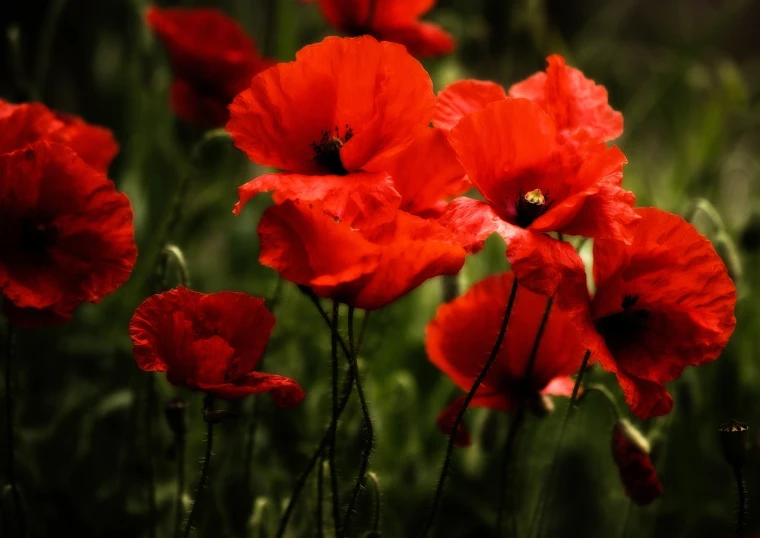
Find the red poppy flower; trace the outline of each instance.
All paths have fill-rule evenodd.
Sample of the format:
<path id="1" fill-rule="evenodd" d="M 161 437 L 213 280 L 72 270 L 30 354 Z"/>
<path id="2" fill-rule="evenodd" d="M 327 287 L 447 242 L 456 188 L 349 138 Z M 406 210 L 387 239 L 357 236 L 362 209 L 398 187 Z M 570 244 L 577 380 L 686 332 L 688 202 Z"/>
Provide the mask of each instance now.
<path id="1" fill-rule="evenodd" d="M 609 240 L 594 241 L 594 277 L 596 289 L 592 304 L 592 313 L 596 326 L 604 341 L 599 347 L 597 355 L 601 365 L 607 370 L 616 374 L 627 401 L 636 416 L 643 419 L 669 413 L 674 402 L 662 384 L 677 379 L 686 365 L 701 365 L 716 359 L 727 343 L 735 327 L 734 311 L 736 300 L 736 291 L 724 264 L 707 239 L 698 233 L 694 227 L 678 216 L 652 208 L 641 208 L 636 211 L 641 217 L 631 245 Z"/>
<path id="2" fill-rule="evenodd" d="M 663 489 L 649 455 L 649 444 L 644 437 L 629 424 L 625 419 L 616 424 L 613 430 L 611 443 L 613 458 L 619 469 L 620 476 L 627 496 L 636 504 L 644 506 L 650 504 L 662 495 Z"/>
<path id="3" fill-rule="evenodd" d="M 271 61 L 260 58 L 255 42 L 247 35 L 237 22 L 216 9 L 207 8 L 197 9 L 167 8 L 150 7 L 146 14 L 146 21 L 166 46 L 175 79 L 170 90 L 172 107 L 177 116 L 190 123 L 206 127 L 223 126 L 229 118 L 228 106 L 236 95 L 247 87 L 254 75 L 272 65 Z"/>
<path id="4" fill-rule="evenodd" d="M 530 357 L 539 328 L 547 306 L 547 298 L 519 285 L 504 341 L 495 360 L 470 405 L 505 411 L 512 411 L 522 404 L 535 403 L 540 394 L 571 395 L 574 383 L 568 376 L 578 370 L 586 350 L 575 324 L 576 311 L 570 307 L 572 300 L 556 300 L 551 310 L 531 370 L 527 372 Z M 449 303 L 440 306 L 435 317 L 426 330 L 426 350 L 431 361 L 440 369 L 463 391 L 468 393 L 491 351 L 499 331 L 515 276 L 510 272 L 491 276 L 474 285 L 468 292 Z M 439 416 L 438 425 L 442 432 L 450 436 L 454 421 L 464 401 L 463 396 L 454 400 Z M 460 447 L 469 444 L 469 436 L 463 426 L 457 433 L 456 442 Z"/>
<path id="5" fill-rule="evenodd" d="M 259 262 L 278 271 L 282 277 L 297 284 L 311 287 L 316 294 L 367 310 L 378 309 L 398 299 L 428 279 L 436 276 L 457 274 L 464 262 L 465 251 L 451 241 L 448 233 L 436 222 L 398 211 L 393 220 L 381 223 L 368 223 L 358 228 L 355 222 L 334 219 L 318 205 L 287 201 L 281 205 L 270 207 L 261 218 L 258 229 L 261 246 Z"/>
<path id="6" fill-rule="evenodd" d="M 173 385 L 203 392 L 225 399 L 239 399 L 254 393 L 268 392 L 279 407 L 294 407 L 306 396 L 300 386 L 293 380 L 282 376 L 254 371 L 264 351 L 275 323 L 275 318 L 264 305 L 264 300 L 236 292 L 226 292 L 203 294 L 181 287 L 148 297 L 137 309 L 130 323 L 130 335 L 134 345 L 133 352 L 138 365 L 144 371 L 166 372 L 168 381 Z"/>
<path id="7" fill-rule="evenodd" d="M 547 237 L 547 231 L 630 242 L 633 236 L 631 228 L 639 218 L 633 210 L 634 195 L 622 188 L 622 168 L 627 159 L 617 147 L 604 148 L 586 156 L 579 162 L 577 155 L 558 142 L 554 122 L 539 106 L 527 100 L 507 98 L 466 116 L 450 131 L 449 140 L 470 180 L 485 198 L 485 202 L 461 198 L 449 204 L 441 219 L 442 224 L 455 232 L 467 250 L 479 250 L 489 234 L 496 232 L 508 242 L 507 256 L 520 283 L 535 291 L 552 295 L 564 276 L 575 271 L 579 261 L 570 244 Z"/>
<path id="8" fill-rule="evenodd" d="M 623 115 L 610 107 L 606 89 L 586 78 L 580 70 L 567 66 L 564 57 L 553 55 L 547 58 L 548 67 L 546 71 L 537 73 L 510 88 L 509 97 L 528 99 L 540 106 L 552 119 L 561 142 L 576 146 L 576 150 L 586 146 L 592 146 L 615 139 L 623 133 Z M 483 109 L 490 103 L 503 100 L 508 96 L 503 87 L 493 82 L 472 80 L 462 80 L 447 86 L 438 96 L 433 122 L 438 127 L 451 130 L 461 118 L 470 113 Z"/>
<path id="9" fill-rule="evenodd" d="M 137 252 L 134 240 L 133 215 L 128 198 L 123 194 L 117 193 L 112 182 L 101 173 L 89 166 L 69 148 L 61 144 L 37 141 L 23 149 L 0 155 L 0 293 L 5 299 L 4 308 L 11 322 L 23 326 L 36 326 L 63 322 L 70 319 L 75 308 L 82 302 L 97 302 L 123 284 L 128 278 L 135 262 Z"/>
<path id="10" fill-rule="evenodd" d="M 327 21 L 339 31 L 352 36 L 371 35 L 379 40 L 394 42 L 406 46 L 410 53 L 416 56 L 438 56 L 452 52 L 456 46 L 452 36 L 437 25 L 418 21 L 421 16 L 432 9 L 436 0 L 319 0 L 320 7 Z"/>
<path id="11" fill-rule="evenodd" d="M 30 103 L 16 105 L 0 100 L 0 154 L 23 148 L 37 141 L 44 140 L 60 143 L 69 147 L 84 161 L 97 170 L 105 173 L 119 148 L 111 132 L 104 128 L 87 124 L 77 117 L 51 111 L 42 104 Z"/>
<path id="12" fill-rule="evenodd" d="M 448 141 L 445 131 L 434 128 L 423 131 L 408 148 L 388 160 L 384 167 L 401 197 L 400 209 L 419 216 L 438 217 L 447 204 L 447 200 L 466 192 L 471 186 Z"/>
<path id="13" fill-rule="evenodd" d="M 429 125 L 435 100 L 430 78 L 421 65 L 400 46 L 392 43 L 380 43 L 370 36 L 355 38 L 327 38 L 319 44 L 307 46 L 297 53 L 295 62 L 282 63 L 256 76 L 248 89 L 237 96 L 230 107 L 231 117 L 227 127 L 236 145 L 257 163 L 282 169 L 285 173 L 264 175 L 239 188 L 240 203 L 235 207 L 238 213 L 244 203 L 261 192 L 273 190 L 277 202 L 287 199 L 311 201 L 332 200 L 339 194 L 352 190 L 371 194 L 352 196 L 370 204 L 373 219 L 391 218 L 401 200 L 384 170 L 384 162 L 404 149 Z M 324 205 L 335 216 L 344 218 L 338 203 Z"/>

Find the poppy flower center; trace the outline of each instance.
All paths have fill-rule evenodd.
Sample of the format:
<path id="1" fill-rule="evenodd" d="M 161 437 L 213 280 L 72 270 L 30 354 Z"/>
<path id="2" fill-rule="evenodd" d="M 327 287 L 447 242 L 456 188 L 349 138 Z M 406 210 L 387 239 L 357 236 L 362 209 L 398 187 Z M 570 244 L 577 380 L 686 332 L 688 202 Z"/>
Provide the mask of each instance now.
<path id="1" fill-rule="evenodd" d="M 330 173 L 336 175 L 347 175 L 348 171 L 344 167 L 340 157 L 340 151 L 344 144 L 350 140 L 354 135 L 353 130 L 346 124 L 343 136 L 340 135 L 339 127 L 335 126 L 333 130 L 322 131 L 322 138 L 318 141 L 312 142 L 311 146 L 315 153 L 314 161 Z"/>
<path id="2" fill-rule="evenodd" d="M 515 224 L 520 227 L 525 228 L 529 226 L 538 218 L 549 210 L 554 201 L 548 201 L 549 195 L 549 190 L 544 195 L 540 189 L 535 189 L 524 194 L 521 188 L 514 206 L 515 212 Z"/>
<path id="3" fill-rule="evenodd" d="M 53 224 L 42 222 L 40 220 L 27 217 L 21 220 L 21 248 L 27 253 L 34 256 L 44 256 L 48 248 L 54 245 L 58 238 L 58 228 Z"/>
<path id="4" fill-rule="evenodd" d="M 639 295 L 625 295 L 622 301 L 622 311 L 600 319 L 596 321 L 596 327 L 613 353 L 628 346 L 632 345 L 641 339 L 642 332 L 646 330 L 649 316 L 648 310 L 635 308 Z"/>

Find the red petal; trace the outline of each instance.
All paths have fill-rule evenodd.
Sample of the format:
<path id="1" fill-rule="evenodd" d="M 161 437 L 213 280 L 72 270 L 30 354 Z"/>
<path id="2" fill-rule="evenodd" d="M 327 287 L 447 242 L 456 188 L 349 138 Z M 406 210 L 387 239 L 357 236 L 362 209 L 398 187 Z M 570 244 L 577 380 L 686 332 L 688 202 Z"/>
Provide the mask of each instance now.
<path id="1" fill-rule="evenodd" d="M 341 137 L 349 127 L 354 135 L 340 149 L 341 162 L 347 171 L 380 171 L 374 164 L 401 151 L 411 143 L 420 130 L 429 124 L 434 104 L 431 81 L 422 66 L 399 45 L 377 42 L 374 38 L 366 36 L 358 38 L 327 38 L 319 44 L 307 46 L 297 53 L 295 62 L 279 64 L 255 77 L 249 89 L 237 96 L 230 107 L 231 117 L 226 129 L 233 135 L 236 146 L 245 151 L 252 160 L 260 164 L 277 167 L 287 171 L 306 174 L 329 173 L 314 161 L 315 154 L 311 145 L 321 139 L 324 132 L 338 127 Z"/>
<path id="2" fill-rule="evenodd" d="M 399 212 L 395 220 L 381 225 L 375 225 L 359 230 L 342 221 L 337 222 L 318 208 L 292 202 L 285 202 L 266 211 L 259 225 L 259 234 L 262 246 L 260 262 L 279 271 L 284 278 L 299 284 L 311 286 L 318 295 L 333 298 L 356 307 L 370 310 L 382 307 L 404 295 L 429 278 L 444 274 L 456 274 L 463 264 L 465 253 L 461 248 L 451 243 L 449 237 L 437 223 Z"/>
<path id="3" fill-rule="evenodd" d="M 13 105 L 0 100 L 3 110 L 0 116 L 0 153 L 5 153 L 22 148 L 37 141 L 44 140 L 61 143 L 71 148 L 81 159 L 94 168 L 105 173 L 110 163 L 118 152 L 119 147 L 110 131 L 104 128 L 87 124 L 78 117 L 52 112 L 43 105 L 34 103 L 29 104 Z"/>
<path id="4" fill-rule="evenodd" d="M 427 129 L 406 149 L 382 167 L 391 176 L 396 189 L 401 195 L 401 209 L 413 214 L 420 215 L 435 213 L 441 202 L 464 193 L 470 188 L 470 184 L 457 160 L 444 132 L 439 129 Z"/>
<path id="5" fill-rule="evenodd" d="M 633 239 L 633 229 L 639 218 L 633 209 L 635 196 L 621 187 L 623 174 L 622 166 L 628 161 L 616 146 L 588 155 L 570 186 L 572 190 L 568 193 L 548 211 L 533 222 L 529 228 L 538 231 L 557 231 L 571 235 L 578 235 L 599 239 L 613 239 L 629 242 Z M 557 189 L 553 189 L 552 194 L 557 193 Z"/>
<path id="6" fill-rule="evenodd" d="M 70 318 L 73 311 L 82 301 L 97 302 L 123 284 L 129 276 L 136 259 L 131 207 L 126 196 L 115 191 L 113 183 L 85 163 L 70 149 L 60 144 L 37 142 L 26 148 L 0 156 L 0 229 L 9 231 L 4 243 L 0 260 L 0 292 L 17 307 L 51 311 L 52 319 Z M 38 250 L 31 252 L 23 231 L 31 222 L 43 235 Z M 41 324 L 48 314 L 40 312 Z"/>
<path id="7" fill-rule="evenodd" d="M 578 333 L 574 318 L 575 312 L 565 310 L 566 301 L 557 300 L 551 309 L 531 372 L 526 371 L 542 319 L 546 311 L 548 298 L 519 286 L 504 340 L 478 394 L 499 393 L 511 406 L 533 393 L 540 392 L 554 379 L 577 371 L 586 349 Z M 464 391 L 469 391 L 491 352 L 504 316 L 514 279 L 512 272 L 489 277 L 479 282 L 461 297 L 439 307 L 436 316 L 426 329 L 426 349 L 430 360 Z"/>
<path id="8" fill-rule="evenodd" d="M 405 46 L 409 53 L 417 57 L 434 57 L 448 54 L 454 51 L 456 44 L 452 36 L 439 26 L 431 23 L 414 21 L 402 25 L 382 26 L 378 23 L 371 33 L 381 40 L 397 43 Z"/>
<path id="9" fill-rule="evenodd" d="M 552 55 L 547 60 L 548 64 L 547 73 L 538 73 L 511 87 L 509 93 L 511 97 L 527 98 L 541 106 L 554 120 L 559 131 L 569 137 L 578 131 L 584 131 L 594 138 L 604 141 L 615 139 L 623 133 L 623 118 L 621 113 L 614 110 L 609 106 L 606 88 L 588 79 L 577 69 L 566 66 L 565 59 L 558 55 Z"/>
<path id="10" fill-rule="evenodd" d="M 534 167 L 538 167 L 549 160 L 556 148 L 556 135 L 552 120 L 538 106 L 524 99 L 507 99 L 487 105 L 485 109 L 472 113 L 465 117 L 451 130 L 449 139 L 461 164 L 472 182 L 490 203 L 496 207 L 502 207 L 508 199 L 513 198 L 522 174 Z"/>
<path id="11" fill-rule="evenodd" d="M 452 239 L 459 244 L 469 252 L 477 252 L 481 250 L 486 239 L 493 233 L 505 234 L 504 230 L 511 225 L 502 220 L 487 203 L 469 198 L 459 197 L 448 204 L 437 221 L 452 234 Z"/>
<path id="12" fill-rule="evenodd" d="M 455 82 L 444 88 L 438 95 L 433 120 L 434 127 L 450 130 L 458 123 L 461 118 L 471 113 L 485 108 L 490 103 L 506 99 L 506 93 L 501 85 L 493 82 L 467 79 Z"/>
<path id="13" fill-rule="evenodd" d="M 257 178 L 240 187 L 238 193 L 240 201 L 235 205 L 234 213 L 239 214 L 244 204 L 262 192 L 274 191 L 273 198 L 276 203 L 282 203 L 287 200 L 296 201 L 317 205 L 330 215 L 357 226 L 369 221 L 378 222 L 385 222 L 392 219 L 401 201 L 401 197 L 395 189 L 391 178 L 384 173 L 356 173 L 349 176 L 310 176 L 294 174 L 268 174 Z"/>
<path id="14" fill-rule="evenodd" d="M 557 377 L 551 380 L 544 388 L 541 392 L 542 394 L 559 396 L 571 397 L 575 386 L 575 380 L 570 377 L 563 376 L 565 377 Z"/>
<path id="15" fill-rule="evenodd" d="M 606 370 L 616 372 L 627 399 L 637 415 L 642 418 L 669 411 L 672 401 L 661 384 L 678 378 L 685 366 L 704 364 L 717 358 L 734 330 L 736 291 L 723 263 L 707 239 L 700 235 L 693 226 L 677 216 L 653 208 L 643 208 L 636 211 L 642 218 L 636 228 L 632 244 L 627 246 L 608 240 L 597 240 L 594 245 L 595 275 L 597 289 L 592 310 L 609 349 L 607 356 L 601 361 Z M 623 303 L 626 299 L 634 302 L 629 317 L 625 319 Z M 642 312 L 635 325 L 624 321 L 637 312 Z M 612 332 L 612 322 L 626 322 Z"/>
<path id="16" fill-rule="evenodd" d="M 269 392 L 276 406 L 283 408 L 292 408 L 299 404 L 305 397 L 305 393 L 298 383 L 289 378 L 277 375 L 258 372 L 250 372 L 233 383 L 210 384 L 198 383 L 198 389 L 226 400 L 240 399 L 248 395 Z"/>

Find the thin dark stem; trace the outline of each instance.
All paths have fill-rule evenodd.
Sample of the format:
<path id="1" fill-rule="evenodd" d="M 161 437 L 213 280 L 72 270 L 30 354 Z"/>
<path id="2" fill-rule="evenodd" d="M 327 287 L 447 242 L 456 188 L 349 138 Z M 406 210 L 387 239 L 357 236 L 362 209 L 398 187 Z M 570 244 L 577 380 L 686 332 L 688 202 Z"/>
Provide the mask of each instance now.
<path id="1" fill-rule="evenodd" d="M 357 362 L 358 357 L 355 352 L 354 339 L 354 307 L 349 305 L 348 314 L 348 318 L 349 348 L 351 353 L 350 366 L 353 372 L 356 387 L 365 425 L 365 445 L 363 453 L 358 476 L 345 514 L 343 531 L 341 535 L 345 537 L 350 535 L 350 525 L 356 502 L 364 482 L 369 464 L 369 459 L 374 443 L 374 432 L 363 388 L 360 379 L 360 374 Z"/>
<path id="2" fill-rule="evenodd" d="M 746 522 L 746 511 L 747 507 L 746 492 L 746 486 L 743 478 L 741 466 L 734 466 L 734 474 L 736 483 L 738 499 L 737 516 L 737 522 L 736 531 L 739 532 L 745 528 Z"/>
<path id="3" fill-rule="evenodd" d="M 509 469 L 510 469 L 517 440 L 522 429 L 526 413 L 526 405 L 522 404 L 518 408 L 512 420 L 509 428 L 502 455 L 502 472 L 500 482 L 496 529 L 499 536 L 501 536 L 506 504 Z"/>
<path id="4" fill-rule="evenodd" d="M 338 353 L 337 349 L 338 333 L 339 307 L 338 301 L 333 301 L 333 306 L 331 322 L 331 381 L 332 411 L 330 427 L 330 438 L 328 446 L 328 460 L 330 468 L 331 496 L 332 505 L 333 521 L 336 531 L 340 528 L 339 500 L 336 461 L 337 429 L 338 419 Z"/>
<path id="5" fill-rule="evenodd" d="M 6 411 L 7 479 L 11 489 L 16 519 L 16 523 L 19 534 L 22 538 L 26 536 L 26 525 L 25 512 L 21 500 L 15 472 L 16 468 L 15 453 L 15 435 L 14 426 L 15 422 L 14 411 L 13 382 L 13 366 L 15 351 L 15 330 L 10 321 L 7 325 L 5 368 L 5 397 Z"/>
<path id="6" fill-rule="evenodd" d="M 318 297 L 314 293 L 309 290 L 309 291 L 305 293 L 316 307 L 320 314 L 323 319 L 327 325 L 332 331 L 332 322 L 331 318 L 324 309 L 321 304 Z M 337 342 L 346 357 L 350 357 L 350 352 L 346 344 L 343 340 L 341 336 L 333 331 L 333 335 L 337 338 Z"/>
<path id="7" fill-rule="evenodd" d="M 175 538 L 179 538 L 181 534 L 182 524 L 184 517 L 184 504 L 185 482 L 185 463 L 186 445 L 184 437 L 180 437 L 176 439 L 177 457 L 177 491 L 175 505 L 175 525 L 174 534 Z"/>
<path id="8" fill-rule="evenodd" d="M 251 478 L 253 463 L 253 456 L 255 445 L 256 434 L 258 423 L 258 416 L 260 411 L 261 399 L 259 398 L 254 398 L 253 403 L 251 417 L 247 434 L 247 440 L 245 452 L 245 456 L 243 469 L 244 483 L 246 488 L 251 487 Z"/>
<path id="9" fill-rule="evenodd" d="M 557 463 L 559 451 L 562 444 L 567 427 L 574 412 L 583 377 L 591 355 L 591 350 L 586 350 L 580 367 L 578 372 L 572 394 L 558 434 L 555 443 L 553 458 L 549 468 L 548 475 L 541 488 L 538 500 L 531 523 L 529 537 L 536 536 L 540 536 L 542 529 L 544 512 L 546 508 L 547 495 L 549 491 L 549 486 L 553 483 L 557 468 Z"/>
<path id="10" fill-rule="evenodd" d="M 362 345 L 364 341 L 364 338 L 368 324 L 371 311 L 365 311 L 360 328 L 356 344 L 356 355 L 359 355 L 361 353 Z"/>
<path id="11" fill-rule="evenodd" d="M 319 468 L 317 474 L 317 489 L 316 510 L 316 514 L 317 538 L 323 538 L 324 534 L 323 524 L 323 506 L 324 486 L 323 488 L 324 480 L 324 455 L 321 455 L 319 459 Z"/>
<path id="12" fill-rule="evenodd" d="M 41 31 L 38 49 L 38 54 L 35 75 L 31 92 L 32 99 L 37 100 L 43 100 L 44 89 L 49 69 L 51 53 L 56 29 L 62 12 L 66 4 L 66 0 L 54 0 L 51 4 L 45 17 Z"/>
<path id="13" fill-rule="evenodd" d="M 281 538 L 284 534 L 295 507 L 296 503 L 300 496 L 313 469 L 326 449 L 331 438 L 333 429 L 336 426 L 331 422 L 324 434 L 317 448 L 308 461 L 305 469 L 296 481 L 292 495 L 281 519 L 276 533 L 274 538 Z M 353 372 L 350 368 L 343 382 L 341 400 L 339 404 L 338 415 L 339 419 L 347 405 L 352 393 L 353 377 Z M 331 334 L 338 339 L 338 341 L 348 358 L 349 352 L 339 335 L 332 331 L 332 322 L 329 315 L 325 312 L 316 296 L 312 293 L 306 293 L 315 305 L 326 323 L 331 330 Z"/>
<path id="14" fill-rule="evenodd" d="M 206 450 L 201 472 L 201 475 L 188 519 L 183 535 L 184 538 L 188 538 L 192 530 L 197 514 L 199 499 L 205 487 L 208 475 L 212 453 L 213 437 L 213 422 L 207 419 L 207 429 Z M 204 405 L 203 410 L 205 419 L 206 412 L 210 410 L 212 403 L 212 396 L 206 395 L 204 399 Z"/>
<path id="15" fill-rule="evenodd" d="M 145 423 L 145 448 L 146 452 L 145 456 L 147 480 L 147 489 L 149 536 L 152 538 L 156 538 L 157 512 L 158 514 L 156 495 L 154 466 L 153 449 L 153 424 L 156 413 L 156 403 L 155 380 L 153 375 L 149 374 L 145 377 L 146 388 Z"/>
<path id="16" fill-rule="evenodd" d="M 484 366 L 467 395 L 454 421 L 451 435 L 448 441 L 446 453 L 431 507 L 421 534 L 421 538 L 427 537 L 431 529 L 442 499 L 444 486 L 448 473 L 452 458 L 456 434 L 462 422 L 465 413 L 469 405 L 486 376 L 498 353 L 504 339 L 514 303 L 519 282 L 514 278 L 506 309 L 496 341 Z"/>
<path id="17" fill-rule="evenodd" d="M 368 478 L 373 482 L 373 507 L 372 528 L 375 535 L 379 536 L 381 509 L 380 487 L 379 482 L 375 473 L 368 473 Z"/>
<path id="18" fill-rule="evenodd" d="M 553 304 L 553 297 L 549 297 L 547 301 L 544 313 L 537 332 L 525 371 L 524 378 L 527 379 L 531 376 L 534 368 L 535 362 L 537 356 L 543 333 L 547 325 L 549 317 Z"/>

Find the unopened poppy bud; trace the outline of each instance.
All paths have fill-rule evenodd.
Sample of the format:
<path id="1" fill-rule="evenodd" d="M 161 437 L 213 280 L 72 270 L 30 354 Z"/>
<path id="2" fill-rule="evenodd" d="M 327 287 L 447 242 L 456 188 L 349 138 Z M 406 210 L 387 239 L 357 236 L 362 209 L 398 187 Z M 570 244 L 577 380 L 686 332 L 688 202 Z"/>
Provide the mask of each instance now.
<path id="1" fill-rule="evenodd" d="M 176 397 L 168 401 L 164 407 L 164 412 L 167 423 L 174 435 L 176 439 L 183 439 L 187 432 L 186 410 L 189 404 L 184 399 Z"/>
<path id="2" fill-rule="evenodd" d="M 662 494 L 663 489 L 649 455 L 650 449 L 649 441 L 628 421 L 624 419 L 615 424 L 612 435 L 612 448 L 613 458 L 619 469 L 620 476 L 627 496 L 635 503 L 643 506 L 651 503 Z"/>
<path id="3" fill-rule="evenodd" d="M 231 411 L 225 410 L 205 410 L 203 413 L 203 417 L 204 421 L 208 423 L 217 424 L 229 419 L 236 419 L 237 415 Z"/>
<path id="4" fill-rule="evenodd" d="M 719 427 L 719 433 L 723 454 L 726 461 L 733 467 L 742 467 L 746 461 L 749 443 L 749 433 L 747 424 L 746 424 L 733 419 Z"/>

